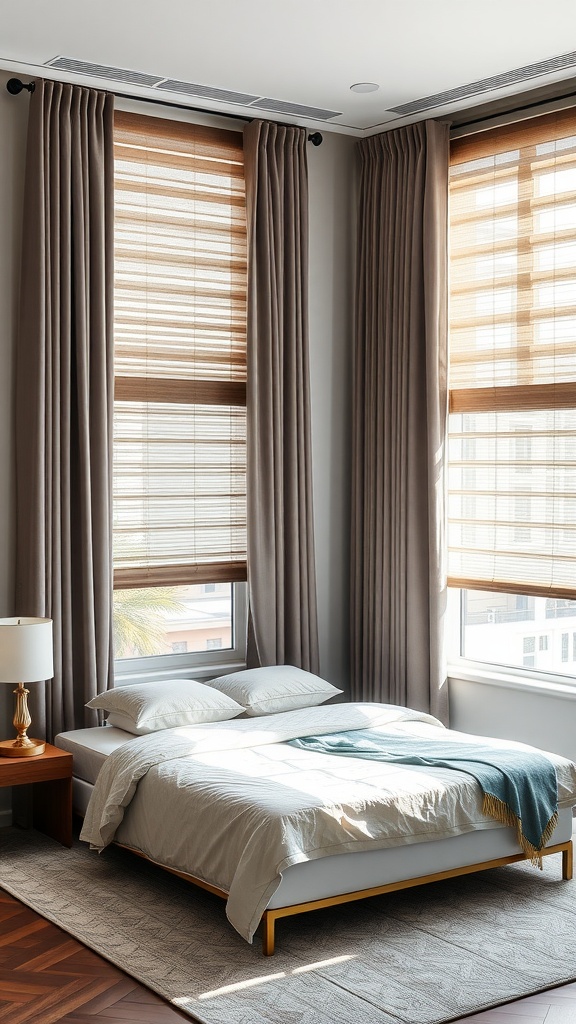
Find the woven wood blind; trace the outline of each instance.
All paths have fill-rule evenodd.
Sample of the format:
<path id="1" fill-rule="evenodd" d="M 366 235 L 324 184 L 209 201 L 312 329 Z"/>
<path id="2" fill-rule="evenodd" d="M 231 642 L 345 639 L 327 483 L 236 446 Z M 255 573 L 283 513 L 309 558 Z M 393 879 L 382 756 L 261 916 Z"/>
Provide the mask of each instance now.
<path id="1" fill-rule="evenodd" d="M 449 478 L 449 583 L 458 587 L 576 599 L 576 112 L 566 111 L 459 140 L 452 145 L 450 192 L 451 216 L 450 433 Z"/>
<path id="2" fill-rule="evenodd" d="M 246 236 L 242 138 L 241 134 L 117 111 L 115 118 L 115 409 L 114 432 L 114 579 L 116 589 L 246 580 L 246 423 Z"/>

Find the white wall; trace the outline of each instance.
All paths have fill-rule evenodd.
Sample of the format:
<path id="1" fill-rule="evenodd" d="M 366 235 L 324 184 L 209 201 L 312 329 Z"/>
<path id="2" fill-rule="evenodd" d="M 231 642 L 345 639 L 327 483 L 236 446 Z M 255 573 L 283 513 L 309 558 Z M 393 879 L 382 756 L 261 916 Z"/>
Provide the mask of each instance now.
<path id="1" fill-rule="evenodd" d="M 15 97 L 7 93 L 5 85 L 10 75 L 0 71 L 0 236 L 0 399 L 0 617 L 16 614 L 13 605 L 14 575 L 14 475 L 13 452 L 13 377 L 14 335 L 20 255 L 20 228 L 22 212 L 23 180 L 27 118 L 28 93 Z M 10 737 L 14 731 L 12 725 L 12 687 L 2 683 L 0 687 L 0 738 Z M 0 789 L 0 824 L 4 824 L 9 802 L 9 792 Z"/>
<path id="2" fill-rule="evenodd" d="M 549 690 L 509 685 L 451 678 L 449 683 L 450 689 L 450 726 L 455 729 L 475 734 L 515 739 L 576 760 L 576 693 Z"/>

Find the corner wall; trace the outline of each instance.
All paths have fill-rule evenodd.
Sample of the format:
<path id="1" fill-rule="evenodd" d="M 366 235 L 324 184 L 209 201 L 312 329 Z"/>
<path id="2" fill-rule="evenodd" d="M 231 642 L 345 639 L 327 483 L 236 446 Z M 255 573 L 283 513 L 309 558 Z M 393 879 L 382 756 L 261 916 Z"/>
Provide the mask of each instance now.
<path id="1" fill-rule="evenodd" d="M 454 729 L 475 734 L 515 740 L 557 753 L 576 762 L 576 691 L 564 693 L 560 690 L 532 687 L 527 683 L 525 687 L 460 679 L 450 677 L 450 726 Z"/>

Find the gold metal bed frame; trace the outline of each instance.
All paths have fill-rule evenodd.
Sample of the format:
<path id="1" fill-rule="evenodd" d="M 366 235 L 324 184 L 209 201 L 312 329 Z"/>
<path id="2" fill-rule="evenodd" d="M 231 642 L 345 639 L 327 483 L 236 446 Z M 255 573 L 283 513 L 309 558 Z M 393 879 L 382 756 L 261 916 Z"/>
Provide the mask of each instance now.
<path id="1" fill-rule="evenodd" d="M 363 899 L 387 893 L 501 866 L 529 859 L 523 852 L 495 859 L 383 885 L 283 907 L 265 910 L 261 919 L 262 929 L 263 955 L 272 956 L 275 949 L 275 925 L 277 920 L 281 918 Z M 227 892 L 187 873 L 157 864 L 140 851 L 119 843 L 117 844 L 179 877 L 196 885 L 224 899 L 228 898 Z M 542 856 L 562 853 L 562 880 L 570 880 L 573 876 L 573 842 L 569 840 L 563 843 L 547 847 L 542 850 Z"/>

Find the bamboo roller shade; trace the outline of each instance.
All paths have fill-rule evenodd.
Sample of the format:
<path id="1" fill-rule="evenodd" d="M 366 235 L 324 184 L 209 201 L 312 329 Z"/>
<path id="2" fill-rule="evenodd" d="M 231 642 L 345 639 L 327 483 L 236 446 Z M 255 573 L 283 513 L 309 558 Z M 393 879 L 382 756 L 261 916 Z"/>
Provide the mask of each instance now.
<path id="1" fill-rule="evenodd" d="M 115 115 L 115 318 L 114 523 L 114 576 L 116 588 L 166 586 L 246 579 L 246 235 L 242 137 L 239 133 L 118 111 Z"/>
<path id="2" fill-rule="evenodd" d="M 452 586 L 576 599 L 576 114 L 571 110 L 484 132 L 452 143 L 451 153 L 450 196 L 451 219 L 449 529 L 449 581 Z"/>

